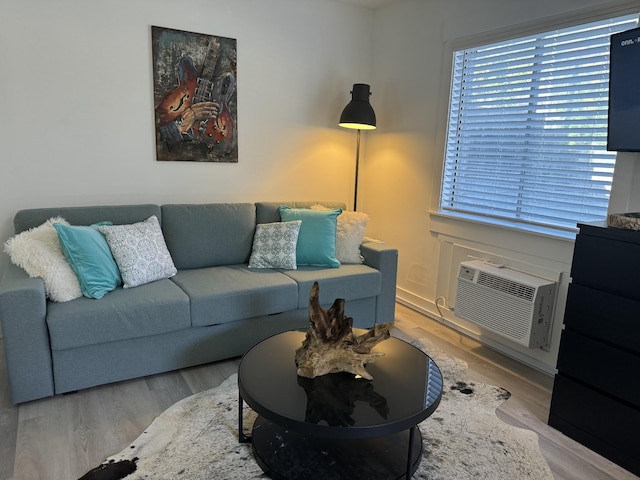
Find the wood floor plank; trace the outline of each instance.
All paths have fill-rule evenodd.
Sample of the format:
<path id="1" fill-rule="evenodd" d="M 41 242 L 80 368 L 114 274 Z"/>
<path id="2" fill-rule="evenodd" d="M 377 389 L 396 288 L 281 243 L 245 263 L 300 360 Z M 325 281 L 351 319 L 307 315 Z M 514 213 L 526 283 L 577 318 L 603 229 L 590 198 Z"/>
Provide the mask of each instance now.
<path id="1" fill-rule="evenodd" d="M 237 371 L 239 358 L 85 390 L 69 395 L 61 395 L 16 406 L 11 405 L 3 352 L 0 359 L 0 480 L 47 480 L 76 479 L 107 457 L 120 451 L 133 441 L 160 413 L 174 403 L 194 393 L 213 388 Z M 506 388 L 513 396 L 497 409 L 497 415 L 508 424 L 534 431 L 539 435 L 539 445 L 557 480 L 638 480 L 636 476 L 567 437 L 547 425 L 553 379 L 497 352 L 439 322 L 401 305 L 397 305 L 394 335 L 409 341 L 426 338 L 451 355 L 468 363 L 470 379 Z"/>
<path id="2" fill-rule="evenodd" d="M 194 393 L 210 389 L 219 385 L 231 375 L 237 372 L 240 359 L 232 359 L 227 361 L 217 362 L 211 365 L 202 365 L 181 370 L 181 374 L 191 389 Z"/>
<path id="3" fill-rule="evenodd" d="M 194 393 L 181 373 L 178 371 L 165 374 L 152 376 L 147 378 L 146 382 L 149 389 L 149 393 L 152 394 L 160 408 L 163 411 L 181 399 Z"/>
<path id="4" fill-rule="evenodd" d="M 69 443 L 69 432 L 75 428 L 76 421 L 71 414 L 73 407 L 70 401 L 62 397 L 54 397 L 50 402 L 40 401 L 31 403 L 20 409 L 16 447 L 14 480 L 30 480 L 35 479 L 50 480 L 68 478 L 72 475 L 70 469 L 71 454 L 74 454 L 73 448 Z"/>

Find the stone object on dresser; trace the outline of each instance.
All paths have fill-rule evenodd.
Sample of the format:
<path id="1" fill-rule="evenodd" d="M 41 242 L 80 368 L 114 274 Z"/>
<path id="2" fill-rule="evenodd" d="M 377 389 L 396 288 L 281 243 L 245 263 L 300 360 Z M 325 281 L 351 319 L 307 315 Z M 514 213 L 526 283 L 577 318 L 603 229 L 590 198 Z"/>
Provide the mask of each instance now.
<path id="1" fill-rule="evenodd" d="M 640 212 L 634 212 L 630 213 L 625 213 L 609 214 L 607 223 L 609 227 L 621 228 L 625 229 L 634 230 L 640 230 Z"/>

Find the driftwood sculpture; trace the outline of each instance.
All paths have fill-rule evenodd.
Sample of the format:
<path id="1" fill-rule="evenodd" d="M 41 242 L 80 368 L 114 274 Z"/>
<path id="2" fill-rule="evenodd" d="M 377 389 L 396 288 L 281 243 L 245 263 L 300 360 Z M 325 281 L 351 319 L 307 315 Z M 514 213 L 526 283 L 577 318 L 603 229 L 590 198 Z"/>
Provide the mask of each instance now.
<path id="1" fill-rule="evenodd" d="M 298 376 L 312 378 L 331 373 L 348 372 L 371 381 L 372 377 L 365 369 L 365 364 L 374 362 L 375 358 L 385 354 L 380 352 L 370 352 L 374 346 L 390 337 L 391 323 L 387 323 L 376 325 L 364 334 L 357 336 L 352 331 L 352 318 L 345 316 L 344 309 L 344 299 L 336 299 L 331 307 L 327 310 L 322 309 L 319 300 L 319 286 L 316 281 L 312 287 L 309 297 L 309 316 L 310 326 L 301 347 L 296 350 L 295 358 Z"/>

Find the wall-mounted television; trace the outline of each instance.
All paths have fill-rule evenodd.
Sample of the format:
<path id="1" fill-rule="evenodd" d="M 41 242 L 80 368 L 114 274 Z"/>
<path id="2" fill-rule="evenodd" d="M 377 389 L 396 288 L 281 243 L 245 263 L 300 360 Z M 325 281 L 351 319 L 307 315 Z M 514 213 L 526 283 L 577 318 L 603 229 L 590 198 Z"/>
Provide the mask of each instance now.
<path id="1" fill-rule="evenodd" d="M 607 150 L 620 151 L 640 151 L 640 27 L 619 33 L 611 35 L 609 87 L 609 104 Z"/>

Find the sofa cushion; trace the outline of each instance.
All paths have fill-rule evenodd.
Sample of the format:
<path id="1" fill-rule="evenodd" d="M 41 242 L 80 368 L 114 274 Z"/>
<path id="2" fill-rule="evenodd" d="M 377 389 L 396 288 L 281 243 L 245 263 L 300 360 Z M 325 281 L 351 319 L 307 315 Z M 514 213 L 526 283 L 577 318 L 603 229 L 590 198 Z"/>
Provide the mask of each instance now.
<path id="1" fill-rule="evenodd" d="M 54 228 L 56 229 L 61 247 L 68 262 L 78 279 L 83 295 L 89 298 L 100 299 L 107 293 L 113 290 L 122 283 L 120 273 L 105 238 L 98 230 L 98 224 L 87 226 L 71 226 L 60 223 L 54 223 Z"/>
<path id="2" fill-rule="evenodd" d="M 191 326 L 190 317 L 189 298 L 179 287 L 169 280 L 162 280 L 132 289 L 118 288 L 99 300 L 91 299 L 83 297 L 67 303 L 49 303 L 47 309 L 47 320 L 51 341 L 52 349 L 57 350 L 159 334 L 187 328 Z"/>
<path id="3" fill-rule="evenodd" d="M 218 204 L 204 204 L 162 205 L 163 220 L 162 226 L 167 246 L 178 269 L 188 269 L 245 263 L 249 261 L 255 228 L 255 205 L 247 203 L 222 203 Z"/>
<path id="4" fill-rule="evenodd" d="M 258 202 L 255 204 L 256 214 L 256 223 L 260 224 L 281 221 L 280 212 L 280 206 L 288 206 L 294 208 L 310 208 L 314 205 L 322 204 L 325 207 L 333 209 L 334 208 L 346 209 L 346 204 L 339 202 L 326 202 L 304 201 L 284 201 L 280 202 Z"/>
<path id="5" fill-rule="evenodd" d="M 296 256 L 296 249 L 299 232 L 302 221 L 298 220 L 289 222 L 277 222 L 265 224 L 257 224 L 255 232 L 251 255 L 249 262 L 249 268 L 262 268 L 293 269 L 297 269 Z"/>
<path id="6" fill-rule="evenodd" d="M 304 265 L 327 266 L 337 268 L 340 264 L 336 257 L 336 245 L 337 217 L 343 210 L 337 209 L 326 211 L 293 208 L 286 206 L 280 206 L 280 213 L 282 221 L 302 220 L 298 239 L 296 256 L 298 265 Z"/>
<path id="7" fill-rule="evenodd" d="M 5 252 L 9 255 L 12 263 L 21 268 L 32 278 L 38 277 L 42 278 L 47 298 L 57 302 L 65 302 L 83 296 L 78 279 L 65 258 L 53 223 L 69 223 L 61 217 L 54 217 L 47 220 L 42 224 L 20 232 L 6 241 L 4 248 Z"/>
<path id="8" fill-rule="evenodd" d="M 172 280 L 187 293 L 191 301 L 192 326 L 204 326 L 278 313 L 296 308 L 298 301 L 297 295 L 298 287 L 292 279 L 277 271 L 269 269 L 249 270 L 248 265 L 232 265 L 190 270 L 181 270 Z"/>
<path id="9" fill-rule="evenodd" d="M 346 263 L 363 263 L 364 260 L 361 254 L 360 247 L 364 240 L 366 228 L 369 218 L 366 213 L 354 211 L 344 211 L 344 209 L 337 219 L 336 248 L 336 257 L 341 264 Z M 310 208 L 313 210 L 332 210 L 322 205 L 315 205 Z"/>
<path id="10" fill-rule="evenodd" d="M 14 218 L 14 226 L 16 234 L 20 232 L 41 224 L 49 218 L 56 216 L 64 217 L 71 225 L 89 225 L 108 220 L 114 224 L 128 224 L 143 221 L 154 214 L 162 224 L 160 206 L 152 204 L 134 205 L 97 206 L 79 207 L 62 207 L 27 209 L 18 211 Z"/>
<path id="11" fill-rule="evenodd" d="M 354 264 L 342 265 L 338 268 L 325 268 L 309 266 L 300 266 L 297 270 L 289 271 L 283 271 L 283 273 L 297 282 L 298 286 L 298 308 L 308 308 L 309 293 L 314 282 L 318 280 L 320 288 L 320 301 L 322 305 L 331 305 L 335 299 L 340 298 L 347 300 L 353 300 L 377 296 L 381 291 L 382 275 L 380 271 L 365 265 Z"/>
<path id="12" fill-rule="evenodd" d="M 168 250 L 157 217 L 152 216 L 144 221 L 125 225 L 102 225 L 97 228 L 106 238 L 107 242 L 120 271 L 124 288 L 135 287 L 175 275 L 176 269 Z"/>

